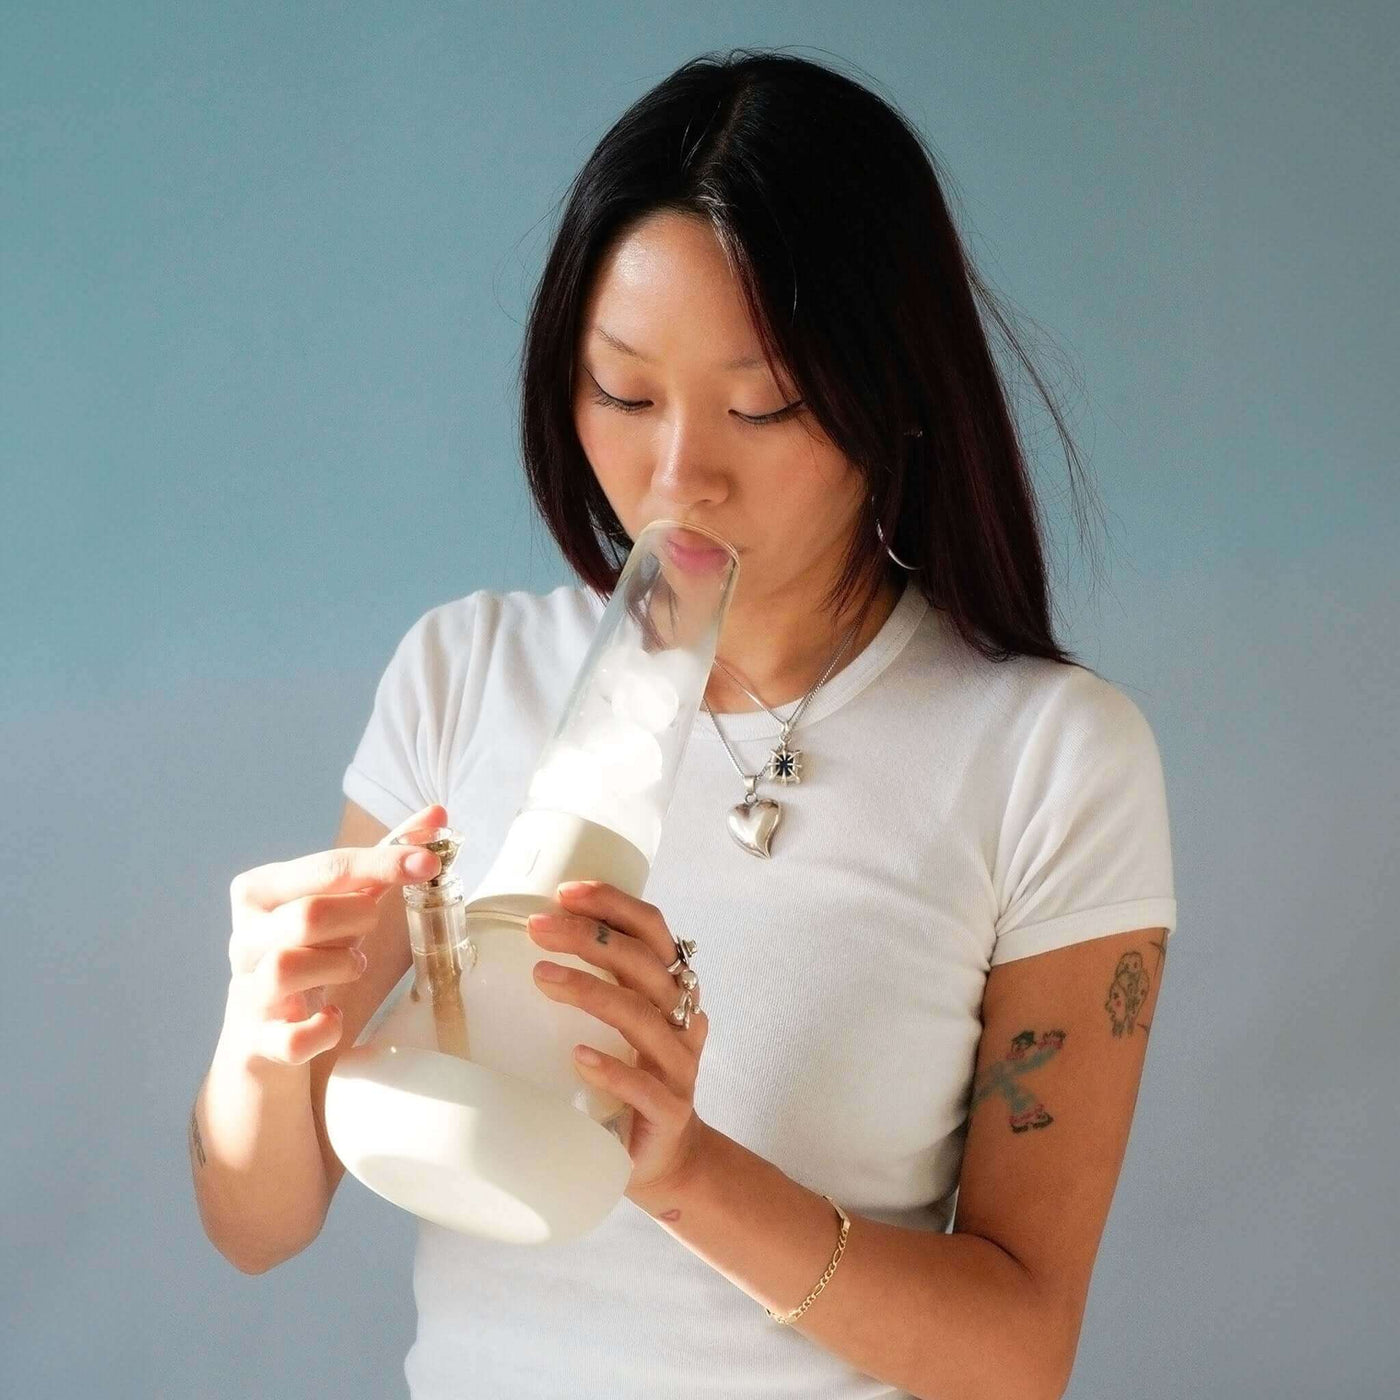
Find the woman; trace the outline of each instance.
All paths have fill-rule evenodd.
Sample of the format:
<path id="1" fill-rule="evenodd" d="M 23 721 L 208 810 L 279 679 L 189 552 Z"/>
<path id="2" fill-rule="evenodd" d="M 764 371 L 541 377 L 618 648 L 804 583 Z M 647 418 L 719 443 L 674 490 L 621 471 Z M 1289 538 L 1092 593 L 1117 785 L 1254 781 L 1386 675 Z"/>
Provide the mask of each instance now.
<path id="1" fill-rule="evenodd" d="M 266 1269 L 314 1239 L 343 1170 L 326 1141 L 320 1112 L 329 1068 L 409 964 L 392 888 L 413 876 L 385 846 L 393 832 L 447 818 L 468 832 L 467 888 L 492 859 L 638 530 L 660 516 L 712 529 L 740 549 L 739 582 L 643 902 L 607 886 L 560 891 L 566 915 L 531 921 L 542 992 L 614 1025 L 639 1052 L 635 1068 L 610 1059 L 577 1070 L 632 1105 L 628 1199 L 583 1240 L 532 1251 L 421 1224 L 414 1278 L 420 1328 L 405 1366 L 414 1400 L 472 1396 L 1056 1396 L 1067 1385 L 1095 1254 L 1125 1148 L 1174 905 L 1164 781 L 1152 732 L 1133 702 L 1061 649 L 1052 637 L 1037 511 L 966 263 L 928 152 L 888 104 L 840 74 L 786 55 L 740 52 L 687 64 L 636 103 L 602 140 L 573 185 L 529 318 L 523 360 L 523 449 L 537 507 L 583 586 L 537 595 L 482 590 L 426 611 L 398 645 L 346 778 L 341 850 L 247 871 L 235 880 L 230 1013 L 191 1127 L 200 1202 L 209 1234 L 241 1268 Z M 545 980 L 551 951 L 572 953 L 616 976 Z M 698 1011 L 681 986 L 680 939 L 692 939 Z M 331 1005 L 302 1021 L 299 992 L 321 983 Z"/>

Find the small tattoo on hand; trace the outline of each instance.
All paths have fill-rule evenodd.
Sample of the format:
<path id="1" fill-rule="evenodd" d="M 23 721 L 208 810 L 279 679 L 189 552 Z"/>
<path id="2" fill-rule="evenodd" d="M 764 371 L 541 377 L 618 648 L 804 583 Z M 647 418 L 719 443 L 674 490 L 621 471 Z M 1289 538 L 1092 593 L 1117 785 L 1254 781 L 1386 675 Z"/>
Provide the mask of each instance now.
<path id="1" fill-rule="evenodd" d="M 1055 1121 L 1040 1101 L 1017 1082 L 1024 1075 L 1041 1066 L 1058 1053 L 1065 1040 L 1064 1030 L 1049 1030 L 1038 1038 L 1027 1028 L 1014 1037 L 1007 1057 L 986 1067 L 974 1091 L 969 1111 L 992 1094 L 1000 1094 L 1009 1109 L 1009 1123 L 1013 1132 L 1024 1132 L 1031 1128 L 1043 1128 Z"/>
<path id="2" fill-rule="evenodd" d="M 599 922 L 597 925 L 596 941 L 600 944 L 607 945 L 611 931 L 606 924 Z"/>

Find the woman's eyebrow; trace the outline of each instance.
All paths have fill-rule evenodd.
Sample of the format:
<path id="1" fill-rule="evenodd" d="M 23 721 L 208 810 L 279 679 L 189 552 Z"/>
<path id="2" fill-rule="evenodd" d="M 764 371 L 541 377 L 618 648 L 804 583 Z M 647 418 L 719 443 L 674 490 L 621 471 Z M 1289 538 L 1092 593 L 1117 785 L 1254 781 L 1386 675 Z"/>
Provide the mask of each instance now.
<path id="1" fill-rule="evenodd" d="M 650 365 L 656 362 L 646 356 L 600 326 L 594 326 L 594 333 L 620 352 Z M 728 362 L 720 367 L 727 372 L 761 368 L 766 368 L 766 363 L 761 357 L 745 356 Z"/>

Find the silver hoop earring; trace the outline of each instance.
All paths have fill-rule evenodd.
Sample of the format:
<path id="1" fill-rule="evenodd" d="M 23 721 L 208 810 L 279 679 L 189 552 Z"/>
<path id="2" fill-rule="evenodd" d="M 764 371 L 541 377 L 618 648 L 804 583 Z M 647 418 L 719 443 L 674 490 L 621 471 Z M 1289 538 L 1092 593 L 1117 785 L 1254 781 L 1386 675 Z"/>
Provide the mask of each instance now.
<path id="1" fill-rule="evenodd" d="M 916 572 L 919 566 L 907 564 L 899 558 L 889 546 L 884 536 L 878 517 L 875 521 L 876 531 L 880 544 L 885 550 L 891 560 L 900 568 L 908 572 Z M 875 501 L 873 491 L 869 497 L 872 507 Z"/>
<path id="2" fill-rule="evenodd" d="M 908 564 L 898 558 L 885 540 L 881 526 L 877 518 L 876 523 L 877 537 L 892 561 L 900 568 L 908 572 L 916 572 L 919 566 Z M 905 429 L 904 436 L 908 438 L 922 438 L 923 430 L 919 427 Z"/>
<path id="3" fill-rule="evenodd" d="M 917 571 L 919 566 L 908 564 L 901 560 L 887 544 L 880 525 L 877 519 L 876 526 L 877 536 L 881 544 L 892 561 L 900 568 L 909 572 Z"/>

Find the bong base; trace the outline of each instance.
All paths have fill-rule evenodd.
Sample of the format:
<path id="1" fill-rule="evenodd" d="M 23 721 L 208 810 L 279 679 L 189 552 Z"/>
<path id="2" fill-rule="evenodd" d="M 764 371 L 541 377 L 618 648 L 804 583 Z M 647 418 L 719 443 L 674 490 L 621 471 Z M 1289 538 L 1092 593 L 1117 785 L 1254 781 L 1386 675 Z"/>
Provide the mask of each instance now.
<path id="1" fill-rule="evenodd" d="M 438 1051 L 370 1044 L 344 1051 L 327 1083 L 325 1117 L 330 1142 L 348 1171 L 378 1195 L 424 1219 L 454 1230 L 510 1243 L 553 1243 L 577 1238 L 598 1225 L 622 1197 L 632 1170 L 628 1150 L 609 1130 L 575 1108 L 526 1081 Z"/>

